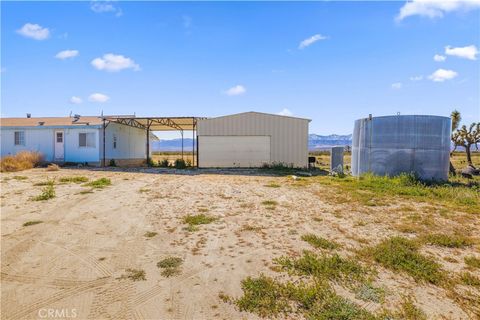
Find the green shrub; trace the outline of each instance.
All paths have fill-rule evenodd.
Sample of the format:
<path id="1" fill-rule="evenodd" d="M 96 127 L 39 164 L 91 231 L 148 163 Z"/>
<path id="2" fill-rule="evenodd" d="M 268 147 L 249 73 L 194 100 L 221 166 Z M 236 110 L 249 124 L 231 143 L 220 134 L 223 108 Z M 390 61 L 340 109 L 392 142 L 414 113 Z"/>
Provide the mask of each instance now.
<path id="1" fill-rule="evenodd" d="M 318 281 L 311 284 L 306 284 L 302 282 L 288 282 L 284 284 L 262 274 L 258 278 L 248 277 L 242 281 L 243 296 L 233 302 L 242 311 L 246 311 L 255 313 L 262 317 L 275 318 L 282 314 L 287 316 L 287 318 L 299 318 L 298 313 L 302 314 L 304 319 L 317 319 L 328 320 L 332 319 L 357 320 L 372 320 L 376 318 L 373 315 L 347 299 L 337 295 L 327 282 Z"/>
<path id="2" fill-rule="evenodd" d="M 107 186 L 111 185 L 111 180 L 107 178 L 102 178 L 95 180 L 91 182 L 84 184 L 84 186 L 87 186 L 95 188 L 103 188 Z"/>
<path id="3" fill-rule="evenodd" d="M 285 270 L 295 274 L 313 276 L 320 279 L 327 280 L 334 280 L 344 282 L 352 282 L 363 281 L 368 271 L 352 258 L 342 258 L 337 254 L 331 255 L 317 255 L 310 251 L 305 250 L 300 258 L 292 258 L 284 256 L 273 260 L 275 263 Z"/>
<path id="4" fill-rule="evenodd" d="M 167 257 L 157 263 L 157 267 L 163 269 L 160 274 L 165 277 L 169 277 L 177 275 L 181 273 L 180 267 L 184 260 L 178 257 Z"/>
<path id="5" fill-rule="evenodd" d="M 53 186 L 54 185 L 48 185 L 43 189 L 41 194 L 33 198 L 34 201 L 43 201 L 48 200 L 55 197 L 55 190 Z"/>
<path id="6" fill-rule="evenodd" d="M 461 272 L 460 278 L 461 282 L 465 285 L 473 286 L 476 287 L 480 287 L 480 278 L 477 277 L 468 272 L 463 272 L 462 274 Z"/>
<path id="7" fill-rule="evenodd" d="M 109 164 L 109 166 L 114 167 L 116 167 L 117 166 L 115 160 L 114 159 L 110 159 Z"/>
<path id="8" fill-rule="evenodd" d="M 317 236 L 313 234 L 306 234 L 301 237 L 302 240 L 307 242 L 311 245 L 316 248 L 329 249 L 335 249 L 339 247 L 340 246 L 336 243 L 323 238 Z"/>
<path id="9" fill-rule="evenodd" d="M 217 218 L 215 217 L 203 214 L 198 214 L 196 215 L 188 215 L 183 218 L 184 223 L 188 224 L 191 226 L 195 226 L 204 224 L 208 224 L 217 220 Z"/>
<path id="10" fill-rule="evenodd" d="M 470 267 L 475 268 L 480 268 L 480 259 L 473 256 L 468 256 L 470 257 L 465 257 L 464 260 L 465 264 Z"/>
<path id="11" fill-rule="evenodd" d="M 424 237 L 424 241 L 429 244 L 434 245 L 452 248 L 461 248 L 472 245 L 471 239 L 462 235 L 458 235 L 436 234 L 431 234 Z"/>
<path id="12" fill-rule="evenodd" d="M 32 221 L 28 221 L 24 223 L 23 224 L 24 227 L 38 224 L 43 223 L 43 221 L 38 220 L 34 220 Z"/>
<path id="13" fill-rule="evenodd" d="M 174 163 L 174 167 L 177 169 L 185 169 L 186 167 L 186 163 L 184 159 L 179 158 L 177 159 L 176 159 Z"/>
<path id="14" fill-rule="evenodd" d="M 414 241 L 401 237 L 393 237 L 383 241 L 376 246 L 368 248 L 363 252 L 364 255 L 372 257 L 375 261 L 381 264 L 385 267 L 397 271 L 402 271 L 407 273 L 417 281 L 424 281 L 439 285 L 446 279 L 439 264 L 434 261 L 430 258 L 422 255 L 418 252 L 418 244 Z"/>
<path id="15" fill-rule="evenodd" d="M 144 236 L 150 238 L 155 236 L 159 233 L 155 232 L 153 232 L 149 231 L 145 233 Z"/>
<path id="16" fill-rule="evenodd" d="M 158 165 L 161 167 L 169 167 L 169 160 L 167 159 L 161 159 L 163 160 L 159 161 Z"/>
<path id="17" fill-rule="evenodd" d="M 84 183 L 88 181 L 89 180 L 87 177 L 83 176 L 73 176 L 69 177 L 61 177 L 59 180 L 60 182 L 65 183 Z"/>

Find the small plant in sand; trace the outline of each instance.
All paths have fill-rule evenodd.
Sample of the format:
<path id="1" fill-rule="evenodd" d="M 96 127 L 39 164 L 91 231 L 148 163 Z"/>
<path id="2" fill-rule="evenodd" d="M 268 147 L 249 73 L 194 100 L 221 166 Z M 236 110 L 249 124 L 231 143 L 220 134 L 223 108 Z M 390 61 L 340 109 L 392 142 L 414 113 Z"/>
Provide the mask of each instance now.
<path id="1" fill-rule="evenodd" d="M 51 199 L 55 197 L 55 190 L 53 186 L 54 185 L 48 185 L 43 189 L 41 194 L 33 198 L 34 201 L 43 201 Z"/>
<path id="2" fill-rule="evenodd" d="M 167 159 L 162 159 L 162 160 L 158 162 L 159 167 L 169 167 L 169 160 Z"/>
<path id="3" fill-rule="evenodd" d="M 469 256 L 464 258 L 464 261 L 467 266 L 471 268 L 479 268 L 480 270 L 480 258 L 477 258 L 473 256 Z"/>
<path id="4" fill-rule="evenodd" d="M 84 183 L 88 181 L 89 180 L 87 177 L 83 176 L 72 176 L 68 177 L 61 177 L 59 180 L 60 182 L 65 183 Z"/>
<path id="5" fill-rule="evenodd" d="M 140 270 L 134 269 L 128 268 L 130 269 L 126 269 L 127 274 L 122 275 L 120 278 L 121 279 L 130 279 L 134 281 L 141 281 L 141 280 L 145 281 L 146 279 L 146 274 L 144 270 Z"/>
<path id="6" fill-rule="evenodd" d="M 173 256 L 165 258 L 157 263 L 157 267 L 162 269 L 161 274 L 161 275 L 165 277 L 169 277 L 174 276 L 180 274 L 181 270 L 180 267 L 184 260 L 178 257 L 171 257 Z"/>
<path id="7" fill-rule="evenodd" d="M 29 178 L 25 176 L 13 176 L 12 178 L 15 180 L 19 180 L 19 181 L 23 180 L 27 180 Z"/>
<path id="8" fill-rule="evenodd" d="M 313 234 L 306 234 L 301 237 L 302 240 L 307 242 L 311 245 L 316 248 L 329 249 L 335 249 L 339 247 L 339 245 L 338 244 L 334 242 L 317 236 Z"/>
<path id="9" fill-rule="evenodd" d="M 39 182 L 34 184 L 34 186 L 53 186 L 55 182 L 53 179 Z"/>
<path id="10" fill-rule="evenodd" d="M 34 220 L 32 221 L 28 221 L 24 223 L 23 224 L 24 227 L 29 226 L 30 226 L 34 225 L 39 224 L 44 222 L 39 220 Z"/>
<path id="11" fill-rule="evenodd" d="M 424 237 L 424 241 L 429 244 L 451 248 L 461 248 L 472 245 L 473 241 L 469 238 L 463 235 L 458 234 L 454 235 L 440 234 L 430 234 Z"/>
<path id="12" fill-rule="evenodd" d="M 103 188 L 107 186 L 111 185 L 111 180 L 107 178 L 102 178 L 95 180 L 91 182 L 84 184 L 84 186 L 89 186 L 93 188 Z"/>
<path id="13" fill-rule="evenodd" d="M 157 235 L 159 233 L 155 232 L 153 232 L 149 231 L 145 233 L 144 236 L 148 238 L 151 238 Z"/>
<path id="14" fill-rule="evenodd" d="M 441 269 L 440 265 L 431 258 L 423 255 L 419 251 L 419 243 L 402 237 L 393 237 L 383 241 L 379 244 L 373 247 L 366 248 L 360 255 L 371 258 L 385 267 L 397 271 L 401 271 L 405 272 L 411 276 L 417 281 L 423 281 L 438 285 L 443 283 L 446 279 L 445 272 Z"/>
<path id="15" fill-rule="evenodd" d="M 480 278 L 479 278 L 468 272 L 464 272 L 460 274 L 460 280 L 462 284 L 475 287 L 480 287 Z"/>
<path id="16" fill-rule="evenodd" d="M 194 231 L 198 230 L 198 225 L 208 224 L 218 220 L 218 218 L 204 214 L 199 214 L 195 215 L 188 215 L 183 218 L 183 222 L 189 225 L 186 229 L 188 231 Z"/>
<path id="17" fill-rule="evenodd" d="M 282 185 L 272 182 L 270 183 L 265 185 L 265 187 L 276 188 L 280 188 L 281 186 Z"/>

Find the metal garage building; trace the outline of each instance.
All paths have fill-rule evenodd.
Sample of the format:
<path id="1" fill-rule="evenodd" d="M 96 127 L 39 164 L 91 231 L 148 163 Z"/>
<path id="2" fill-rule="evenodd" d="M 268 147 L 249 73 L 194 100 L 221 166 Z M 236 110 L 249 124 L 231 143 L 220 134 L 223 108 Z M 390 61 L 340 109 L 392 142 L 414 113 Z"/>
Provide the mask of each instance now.
<path id="1" fill-rule="evenodd" d="M 255 112 L 246 112 L 237 114 L 205 119 L 199 119 L 197 123 L 198 149 L 198 167 L 259 167 L 266 163 L 279 163 L 296 167 L 308 167 L 308 125 L 311 120 L 300 118 Z"/>

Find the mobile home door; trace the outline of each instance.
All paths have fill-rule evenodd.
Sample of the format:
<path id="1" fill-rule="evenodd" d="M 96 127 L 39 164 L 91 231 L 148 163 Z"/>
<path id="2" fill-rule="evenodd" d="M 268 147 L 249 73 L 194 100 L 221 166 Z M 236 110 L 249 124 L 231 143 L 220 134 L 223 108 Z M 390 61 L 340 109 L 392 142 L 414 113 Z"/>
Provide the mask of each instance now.
<path id="1" fill-rule="evenodd" d="M 54 149 L 54 156 L 56 161 L 64 161 L 64 131 L 56 130 L 54 140 L 55 138 Z"/>

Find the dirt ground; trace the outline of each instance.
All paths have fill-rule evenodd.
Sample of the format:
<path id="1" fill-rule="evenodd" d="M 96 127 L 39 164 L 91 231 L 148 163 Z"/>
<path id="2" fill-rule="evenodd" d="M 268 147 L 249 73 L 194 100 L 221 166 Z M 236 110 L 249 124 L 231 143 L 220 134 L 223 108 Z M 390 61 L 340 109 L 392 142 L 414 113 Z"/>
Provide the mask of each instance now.
<path id="1" fill-rule="evenodd" d="M 143 172 L 109 171 L 86 169 L 61 169 L 52 173 L 40 168 L 21 172 L 1 174 L 1 319 L 37 319 L 50 310 L 63 310 L 62 318 L 93 319 L 257 319 L 254 314 L 238 311 L 234 305 L 221 301 L 220 292 L 235 298 L 242 294 L 241 279 L 262 273 L 271 274 L 272 259 L 287 254 L 297 254 L 310 246 L 299 238 L 304 233 L 314 233 L 342 244 L 341 254 L 351 255 L 353 250 L 384 237 L 399 234 L 394 226 L 398 219 L 384 215 L 381 208 L 356 208 L 330 200 L 332 191 L 320 184 L 297 185 L 290 176 L 264 176 L 251 172 L 238 171 L 228 175 L 205 172 L 193 174 L 164 174 Z M 432 319 L 470 319 L 464 307 L 442 289 L 432 285 L 415 283 L 410 277 L 380 268 L 376 281 L 387 288 L 387 297 L 383 306 L 356 300 L 349 292 L 339 289 L 339 293 L 373 312 L 381 307 L 394 308 L 403 295 L 414 296 L 417 305 Z M 91 180 L 107 177 L 111 179 L 112 185 L 96 190 L 76 183 L 59 183 L 59 178 L 84 175 Z M 169 256 L 182 258 L 181 274 L 164 278 L 156 263 Z M 477 248 L 453 249 L 439 249 L 430 247 L 426 253 L 438 257 L 451 256 L 459 260 L 468 255 L 480 256 Z M 199 231 L 189 231 L 183 221 L 184 215 L 203 213 L 219 218 L 215 222 L 199 226 Z M 31 201 L 32 197 L 40 194 L 44 187 L 33 184 L 55 178 L 55 198 L 45 201 Z M 126 277 L 129 269 L 144 270 L 146 280 L 135 281 Z M 463 263 L 443 262 L 443 266 L 452 272 L 464 268 Z M 479 220 L 467 220 L 470 229 L 480 230 Z M 36 225 L 22 226 L 26 221 L 44 221 Z M 276 205 L 265 205 L 265 201 L 277 201 Z M 157 232 L 153 237 L 147 237 L 146 232 Z M 399 205 L 395 204 L 390 210 L 397 210 Z"/>

